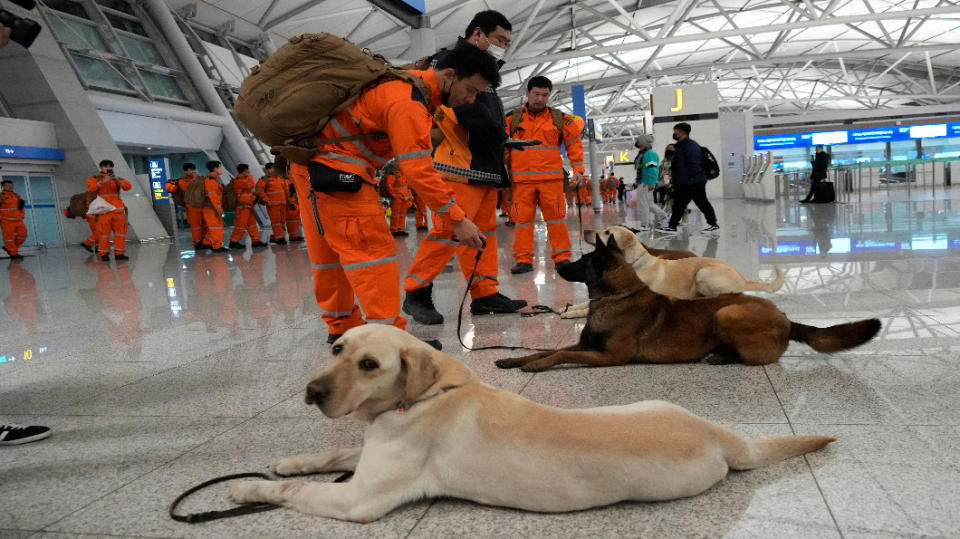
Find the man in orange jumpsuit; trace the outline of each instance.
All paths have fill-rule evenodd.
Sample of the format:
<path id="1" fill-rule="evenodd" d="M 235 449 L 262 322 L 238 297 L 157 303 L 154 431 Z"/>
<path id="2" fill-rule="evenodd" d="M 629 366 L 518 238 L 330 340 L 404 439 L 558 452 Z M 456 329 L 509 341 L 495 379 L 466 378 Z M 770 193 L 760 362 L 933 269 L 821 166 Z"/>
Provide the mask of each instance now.
<path id="1" fill-rule="evenodd" d="M 256 193 L 258 198 L 267 205 L 267 210 L 271 223 L 270 243 L 283 245 L 287 243 L 285 236 L 286 215 L 288 200 L 288 192 L 284 180 L 280 175 L 273 163 L 265 163 L 265 175 L 256 183 Z"/>
<path id="2" fill-rule="evenodd" d="M 195 249 L 200 249 L 203 240 L 206 235 L 206 228 L 203 219 L 203 208 L 198 208 L 187 205 L 184 205 L 187 221 L 190 227 L 192 241 Z M 196 165 L 192 163 L 186 163 L 182 166 L 184 174 L 181 178 L 167 181 L 166 186 L 167 191 L 171 193 L 177 192 L 186 193 L 188 184 L 193 181 L 202 181 L 197 172 Z"/>
<path id="3" fill-rule="evenodd" d="M 441 104 L 455 106 L 471 102 L 491 84 L 496 85 L 500 79 L 493 60 L 477 48 L 471 53 L 452 53 L 435 69 L 411 72 L 426 84 L 429 95 L 423 95 L 416 86 L 401 80 L 387 79 L 364 90 L 352 104 L 330 119 L 320 134 L 320 140 L 385 131 L 387 138 L 319 144 L 318 153 L 307 166 L 293 163 L 291 169 L 301 207 L 305 209 L 305 232 L 317 302 L 329 330 L 328 341 L 332 342 L 350 328 L 369 323 L 391 324 L 405 329 L 406 319 L 400 315 L 400 286 L 395 242 L 386 223 L 376 187 L 375 170 L 394 157 L 401 173 L 410 181 L 432 210 L 451 227 L 461 243 L 475 249 L 482 248 L 483 236 L 455 200 L 454 193 L 435 170 L 431 159 L 432 145 L 430 134 L 433 122 L 432 111 Z"/>
<path id="4" fill-rule="evenodd" d="M 3 248 L 9 255 L 11 260 L 20 260 L 24 257 L 18 253 L 19 248 L 25 241 L 27 237 L 27 231 L 23 221 L 25 216 L 25 202 L 13 190 L 13 182 L 9 180 L 3 180 L 0 190 L 0 232 L 2 232 Z"/>
<path id="5" fill-rule="evenodd" d="M 441 107 L 435 116 L 443 137 L 434 149 L 434 164 L 470 220 L 477 224 L 486 239 L 486 245 L 477 261 L 477 251 L 455 243 L 453 230 L 441 219 L 436 220 L 426 238 L 421 242 L 404 282 L 405 297 L 402 310 L 422 324 L 441 324 L 444 318 L 434 307 L 432 296 L 433 282 L 455 253 L 465 280 L 477 269 L 470 287 L 470 314 L 513 313 L 527 305 L 527 301 L 511 299 L 499 292 L 499 273 L 496 229 L 498 189 L 508 184 L 504 158 L 504 143 L 507 139 L 501 102 L 494 89 L 488 89 L 471 103 L 455 107 Z M 451 51 L 442 51 L 433 57 L 438 66 L 449 54 L 463 49 L 484 51 L 491 58 L 498 59 L 491 51 L 507 49 L 511 36 L 511 25 L 503 15 L 495 11 L 484 11 L 475 15 L 465 34 Z"/>
<path id="6" fill-rule="evenodd" d="M 87 179 L 87 190 L 111 204 L 115 209 L 97 216 L 98 242 L 97 253 L 102 261 L 109 262 L 109 256 L 112 231 L 113 235 L 113 248 L 116 261 L 129 259 L 125 254 L 125 237 L 127 229 L 126 211 L 120 195 L 121 190 L 126 191 L 131 189 L 132 185 L 128 180 L 114 176 L 114 163 L 109 160 L 103 160 L 99 164 L 101 174 Z"/>
<path id="7" fill-rule="evenodd" d="M 233 182 L 233 187 L 237 197 L 237 207 L 235 211 L 235 226 L 230 239 L 229 248 L 246 248 L 241 241 L 245 234 L 249 233 L 253 247 L 259 247 L 267 245 L 259 240 L 259 230 L 253 208 L 254 200 L 255 180 L 249 172 L 249 165 L 240 163 L 237 168 L 238 173 Z"/>
<path id="8" fill-rule="evenodd" d="M 412 203 L 413 198 L 406 182 L 401 175 L 396 172 L 390 172 L 383 179 L 386 183 L 387 189 L 391 197 L 391 205 L 390 230 L 392 235 L 396 237 L 409 235 L 405 230 L 406 214 Z"/>
<path id="9" fill-rule="evenodd" d="M 511 273 L 518 274 L 532 271 L 534 250 L 533 231 L 538 203 L 546 225 L 555 267 L 569 263 L 571 255 L 571 241 L 565 220 L 566 216 L 562 160 L 560 145 L 564 145 L 574 171 L 572 181 L 577 184 L 583 176 L 583 147 L 580 138 L 583 128 L 583 120 L 577 116 L 562 114 L 562 132 L 558 132 L 550 109 L 547 105 L 552 87 L 551 81 L 544 76 L 535 76 L 528 83 L 527 102 L 522 111 L 518 130 L 511 135 L 516 138 L 541 141 L 540 145 L 527 147 L 522 151 L 508 150 L 507 155 L 513 182 L 512 193 L 516 230 L 514 239 L 513 252 L 516 263 L 511 269 Z M 513 120 L 514 112 L 507 116 L 508 130 Z"/>
<path id="10" fill-rule="evenodd" d="M 580 205 L 589 207 L 592 203 L 592 182 L 590 178 L 584 176 L 577 185 L 579 185 L 578 190 L 580 197 Z"/>
<path id="11" fill-rule="evenodd" d="M 207 226 L 207 232 L 204 242 L 211 247 L 213 252 L 230 252 L 223 246 L 224 228 L 222 198 L 222 192 L 223 186 L 219 177 L 225 172 L 220 161 L 210 161 L 205 165 L 209 173 L 204 179 L 204 188 L 206 200 L 203 210 L 203 219 Z"/>

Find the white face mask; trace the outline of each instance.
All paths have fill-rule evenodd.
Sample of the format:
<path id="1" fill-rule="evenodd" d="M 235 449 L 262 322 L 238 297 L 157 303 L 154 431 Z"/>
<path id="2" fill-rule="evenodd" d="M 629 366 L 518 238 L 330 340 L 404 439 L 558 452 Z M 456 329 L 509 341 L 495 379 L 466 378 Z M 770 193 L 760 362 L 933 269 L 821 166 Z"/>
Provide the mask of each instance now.
<path id="1" fill-rule="evenodd" d="M 490 43 L 486 51 L 489 54 L 496 60 L 502 60 L 505 54 L 506 49 L 500 47 L 491 43 Z"/>

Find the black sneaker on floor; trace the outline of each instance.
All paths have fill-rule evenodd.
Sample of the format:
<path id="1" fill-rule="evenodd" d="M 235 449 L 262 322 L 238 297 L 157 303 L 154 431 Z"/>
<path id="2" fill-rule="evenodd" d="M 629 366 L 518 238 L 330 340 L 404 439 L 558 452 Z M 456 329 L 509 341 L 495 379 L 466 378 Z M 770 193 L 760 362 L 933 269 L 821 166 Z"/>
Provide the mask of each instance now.
<path id="1" fill-rule="evenodd" d="M 421 230 L 428 230 L 428 227 L 426 226 L 418 226 L 417 225 L 416 230 L 420 231 Z"/>
<path id="2" fill-rule="evenodd" d="M 526 300 L 513 300 L 498 292 L 484 297 L 474 299 L 471 303 L 470 310 L 473 315 L 481 315 L 495 313 L 513 313 L 527 306 Z"/>
<path id="3" fill-rule="evenodd" d="M 26 426 L 14 424 L 7 424 L 5 425 L 0 425 L 0 446 L 7 445 L 17 445 L 37 441 L 49 437 L 51 433 L 50 427 L 36 425 Z"/>
<path id="4" fill-rule="evenodd" d="M 109 259 L 109 255 L 104 255 L 100 257 L 100 260 L 104 262 L 109 262 L 110 258 Z"/>
<path id="5" fill-rule="evenodd" d="M 84 243 L 81 243 L 81 247 L 91 253 L 92 253 L 95 251 L 92 245 L 88 245 Z"/>
<path id="6" fill-rule="evenodd" d="M 661 226 L 656 229 L 657 232 L 669 234 L 675 234 L 677 233 L 677 229 L 675 227 L 667 226 Z"/>
<path id="7" fill-rule="evenodd" d="M 717 225 L 710 225 L 702 230 L 702 232 L 714 232 L 719 230 L 721 228 Z"/>
<path id="8" fill-rule="evenodd" d="M 289 242 L 300 242 L 305 240 L 304 237 L 290 237 L 289 240 Z"/>
<path id="9" fill-rule="evenodd" d="M 268 246 L 268 244 L 264 242 L 262 242 L 258 240 L 258 241 L 253 242 L 251 246 L 254 247 L 263 247 Z"/>
<path id="10" fill-rule="evenodd" d="M 233 241 L 229 242 L 229 248 L 234 249 L 244 249 L 245 245 L 244 244 L 239 242 L 238 242 Z"/>
<path id="11" fill-rule="evenodd" d="M 23 255 L 17 254 L 9 256 L 10 260 L 22 260 L 24 259 Z"/>
<path id="12" fill-rule="evenodd" d="M 216 253 L 227 253 L 231 251 L 227 248 L 222 246 L 219 248 L 211 249 L 211 252 Z"/>
<path id="13" fill-rule="evenodd" d="M 513 274 L 520 274 L 534 271 L 531 263 L 518 262 L 511 268 L 510 272 Z"/>
<path id="14" fill-rule="evenodd" d="M 443 316 L 436 309 L 432 300 L 432 291 L 433 285 L 431 285 L 411 291 L 406 293 L 402 307 L 403 312 L 413 317 L 415 321 L 427 325 L 433 325 L 442 324 L 444 320 Z"/>
<path id="15" fill-rule="evenodd" d="M 409 235 L 410 234 L 405 231 L 394 231 L 396 232 L 392 232 L 392 236 L 397 237 L 405 237 Z"/>
<path id="16" fill-rule="evenodd" d="M 123 254 L 115 254 L 114 257 L 115 260 L 120 261 L 124 260 L 128 260 L 129 258 L 127 255 Z"/>
<path id="17" fill-rule="evenodd" d="M 281 245 L 285 245 L 287 244 L 287 240 L 282 238 L 280 239 L 275 239 L 271 238 L 269 242 L 274 244 Z"/>
<path id="18" fill-rule="evenodd" d="M 328 334 L 327 341 L 328 344 L 333 344 L 336 340 L 342 336 L 342 334 Z"/>
<path id="19" fill-rule="evenodd" d="M 514 227 L 516 223 L 514 222 L 509 221 L 504 224 L 509 227 Z"/>

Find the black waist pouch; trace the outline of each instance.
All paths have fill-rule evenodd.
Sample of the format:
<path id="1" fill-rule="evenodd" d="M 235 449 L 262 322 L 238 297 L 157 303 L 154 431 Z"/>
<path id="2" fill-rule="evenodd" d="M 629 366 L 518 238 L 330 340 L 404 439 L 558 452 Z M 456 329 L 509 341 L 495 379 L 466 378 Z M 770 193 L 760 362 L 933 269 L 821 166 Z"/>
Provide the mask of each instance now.
<path id="1" fill-rule="evenodd" d="M 317 161 L 311 161 L 307 165 L 311 186 L 314 191 L 326 193 L 331 192 L 345 192 L 354 193 L 359 191 L 366 182 L 363 178 L 356 174 L 337 170 Z"/>

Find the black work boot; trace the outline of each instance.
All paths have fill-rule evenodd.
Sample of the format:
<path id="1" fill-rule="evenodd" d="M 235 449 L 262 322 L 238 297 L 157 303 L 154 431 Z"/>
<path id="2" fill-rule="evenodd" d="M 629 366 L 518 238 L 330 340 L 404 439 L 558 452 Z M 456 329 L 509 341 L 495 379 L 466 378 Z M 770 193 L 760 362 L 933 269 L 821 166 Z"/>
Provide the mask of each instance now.
<path id="1" fill-rule="evenodd" d="M 528 263 L 521 262 L 517 262 L 510 270 L 511 274 L 520 274 L 530 272 L 534 270 L 532 264 Z"/>
<path id="2" fill-rule="evenodd" d="M 490 295 L 474 299 L 472 300 L 470 308 L 471 314 L 480 315 L 495 313 L 513 313 L 526 306 L 527 302 L 524 300 L 513 300 L 498 292 Z"/>
<path id="3" fill-rule="evenodd" d="M 414 318 L 418 323 L 429 325 L 435 325 L 443 323 L 443 316 L 435 309 L 432 299 L 432 290 L 433 286 L 431 282 L 431 285 L 407 292 L 402 306 L 402 310 Z"/>

